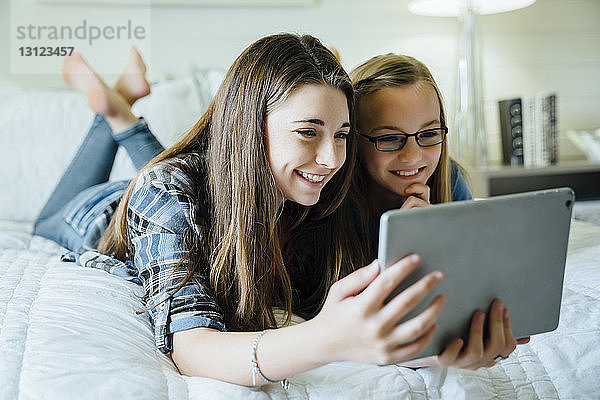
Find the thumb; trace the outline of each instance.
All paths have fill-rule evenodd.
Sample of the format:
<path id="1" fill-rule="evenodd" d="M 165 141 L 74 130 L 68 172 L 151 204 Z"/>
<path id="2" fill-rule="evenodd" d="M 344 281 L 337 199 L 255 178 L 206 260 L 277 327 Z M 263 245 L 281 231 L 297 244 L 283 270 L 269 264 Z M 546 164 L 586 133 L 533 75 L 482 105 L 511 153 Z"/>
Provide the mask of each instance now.
<path id="1" fill-rule="evenodd" d="M 337 301 L 342 300 L 348 297 L 357 295 L 369 285 L 378 275 L 380 270 L 378 260 L 376 259 L 368 265 L 357 270 L 336 282 L 332 288 L 331 294 Z"/>

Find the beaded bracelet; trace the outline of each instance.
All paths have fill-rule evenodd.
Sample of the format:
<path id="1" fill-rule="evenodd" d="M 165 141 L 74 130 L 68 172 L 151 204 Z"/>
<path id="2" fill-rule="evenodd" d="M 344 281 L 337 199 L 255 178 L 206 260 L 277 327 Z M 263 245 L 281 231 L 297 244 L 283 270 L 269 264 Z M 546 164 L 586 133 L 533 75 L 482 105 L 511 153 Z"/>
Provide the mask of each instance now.
<path id="1" fill-rule="evenodd" d="M 257 348 L 260 341 L 262 337 L 268 330 L 262 330 L 254 340 L 252 344 L 251 358 L 252 370 L 252 378 L 253 386 L 256 386 L 256 374 L 266 383 L 271 384 L 275 384 L 280 383 L 283 388 L 287 390 L 289 387 L 289 382 L 286 378 L 280 381 L 273 381 L 264 376 L 260 369 L 257 358 Z"/>

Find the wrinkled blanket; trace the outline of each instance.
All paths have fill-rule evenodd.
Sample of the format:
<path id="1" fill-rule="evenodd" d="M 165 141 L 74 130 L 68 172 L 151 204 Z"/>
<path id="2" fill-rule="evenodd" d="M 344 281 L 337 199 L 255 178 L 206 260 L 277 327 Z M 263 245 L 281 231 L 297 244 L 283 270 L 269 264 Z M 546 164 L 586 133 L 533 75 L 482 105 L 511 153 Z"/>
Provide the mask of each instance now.
<path id="1" fill-rule="evenodd" d="M 0 399 L 236 399 L 508 399 L 579 399 L 600 397 L 600 228 L 573 220 L 569 249 L 560 324 L 556 331 L 534 336 L 529 344 L 520 346 L 511 356 L 494 367 L 471 372 L 449 368 L 428 368 L 415 371 L 393 366 L 381 367 L 348 362 L 331 364 L 290 378 L 290 388 L 286 391 L 276 385 L 252 389 L 203 378 L 182 377 L 169 359 L 155 350 L 150 321 L 145 314 L 136 314 L 142 307 L 140 287 L 100 270 L 85 268 L 60 261 L 61 248 L 50 241 L 0 226 L 0 373 Z"/>

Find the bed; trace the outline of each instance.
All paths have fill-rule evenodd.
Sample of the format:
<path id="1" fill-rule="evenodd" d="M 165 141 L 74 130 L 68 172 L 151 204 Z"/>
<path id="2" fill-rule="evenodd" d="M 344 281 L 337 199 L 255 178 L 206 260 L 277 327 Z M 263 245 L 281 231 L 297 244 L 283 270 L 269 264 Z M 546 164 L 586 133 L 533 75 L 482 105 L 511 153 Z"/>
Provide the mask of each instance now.
<path id="1" fill-rule="evenodd" d="M 69 92 L 44 92 L 0 91 L 0 105 L 10 109 L 0 120 L 0 148 L 4 159 L 12 157 L 10 151 L 20 154 L 2 175 L 2 187 L 7 189 L 0 199 L 0 361 L 0 399 L 265 399 L 549 399 L 587 399 L 600 397 L 600 226 L 574 219 L 571 229 L 560 322 L 557 331 L 534 336 L 529 344 L 520 346 L 510 357 L 493 367 L 472 372 L 450 368 L 428 368 L 415 371 L 394 366 L 376 366 L 349 362 L 335 363 L 292 377 L 287 391 L 275 384 L 253 389 L 204 378 L 181 376 L 172 362 L 155 349 L 151 325 L 147 315 L 135 313 L 143 309 L 140 287 L 100 270 L 86 268 L 60 261 L 60 256 L 65 250 L 53 242 L 30 234 L 32 221 L 78 144 L 92 115 L 86 114 L 84 100 Z M 184 100 L 176 108 L 182 113 L 182 104 L 191 104 L 187 122 L 197 117 L 199 100 L 189 81 L 154 91 L 175 95 Z M 169 125 L 171 121 L 187 121 L 182 115 L 170 119 L 163 106 L 158 106 L 163 117 L 148 118 L 165 145 L 173 141 L 184 126 Z M 27 119 L 18 114 L 31 115 L 32 108 L 19 103 L 46 103 L 50 99 L 55 99 L 46 114 Z M 37 146 L 45 146 L 48 153 L 53 145 L 63 150 L 48 164 L 39 165 L 35 162 L 43 152 Z M 118 179 L 130 173 L 127 165 L 118 165 L 114 174 Z M 27 134 L 6 139 L 16 129 L 28 129 Z M 59 134 L 59 145 L 43 135 Z M 152 111 L 152 103 L 139 106 Z M 39 143 L 26 135 L 38 135 Z M 66 115 L 78 113 L 76 121 Z M 28 153 L 18 150 L 27 146 Z"/>
<path id="2" fill-rule="evenodd" d="M 575 220 L 572 226 L 559 328 L 553 332 L 534 336 L 529 344 L 520 346 L 511 356 L 494 367 L 473 372 L 448 368 L 429 368 L 415 371 L 394 366 L 383 367 L 347 362 L 331 364 L 290 378 L 290 388 L 286 391 L 276 384 L 256 390 L 208 379 L 182 377 L 168 358 L 155 350 L 151 325 L 146 315 L 135 314 L 142 308 L 140 287 L 100 270 L 80 267 L 72 263 L 61 262 L 59 256 L 65 250 L 52 242 L 19 230 L 14 225 L 0 224 L 0 399 L 7 399 L 109 399 L 113 398 L 166 399 L 394 399 L 402 398 L 425 399 L 449 398 L 454 399 L 543 399 L 598 398 L 600 392 L 600 227 Z"/>

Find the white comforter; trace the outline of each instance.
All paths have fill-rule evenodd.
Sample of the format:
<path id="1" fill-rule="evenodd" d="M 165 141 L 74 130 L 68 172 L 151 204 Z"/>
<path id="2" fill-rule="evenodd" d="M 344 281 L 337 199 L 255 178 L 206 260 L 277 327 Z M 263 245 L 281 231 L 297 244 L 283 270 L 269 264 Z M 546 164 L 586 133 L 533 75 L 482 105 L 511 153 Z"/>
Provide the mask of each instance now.
<path id="1" fill-rule="evenodd" d="M 560 324 L 556 331 L 532 337 L 530 344 L 521 346 L 510 357 L 495 367 L 474 372 L 442 368 L 431 368 L 414 371 L 393 366 L 381 367 L 352 363 L 336 363 L 290 378 L 291 386 L 287 392 L 275 384 L 255 390 L 208 379 L 181 377 L 169 359 L 154 350 L 151 326 L 148 317 L 134 313 L 142 308 L 139 287 L 99 270 L 87 269 L 58 261 L 61 248 L 48 240 L 0 227 L 0 399 L 228 399 L 436 399 L 440 398 L 455 399 L 543 399 L 600 398 L 600 227 L 574 221 L 572 227 Z"/>

